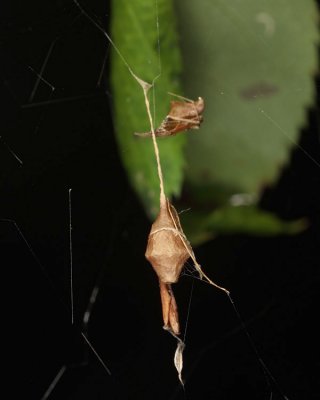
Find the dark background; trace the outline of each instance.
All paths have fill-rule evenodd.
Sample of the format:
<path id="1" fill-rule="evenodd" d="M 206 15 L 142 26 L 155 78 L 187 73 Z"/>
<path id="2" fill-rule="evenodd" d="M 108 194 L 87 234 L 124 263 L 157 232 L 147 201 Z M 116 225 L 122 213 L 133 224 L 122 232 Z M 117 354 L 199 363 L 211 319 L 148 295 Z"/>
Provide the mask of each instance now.
<path id="1" fill-rule="evenodd" d="M 320 399 L 319 310 L 320 168 L 299 149 L 295 150 L 277 185 L 265 192 L 260 205 L 287 219 L 307 216 L 311 226 L 304 233 L 290 237 L 256 238 L 239 235 L 218 238 L 196 249 L 197 257 L 210 276 L 229 289 L 260 355 L 276 380 L 269 385 L 254 351 L 228 298 L 208 285 L 183 275 L 175 290 L 183 324 L 186 320 L 190 293 L 193 288 L 186 342 L 184 363 L 185 393 L 181 390 L 173 364 L 176 341 L 161 329 L 161 312 L 157 278 L 143 256 L 150 224 L 129 185 L 120 161 L 114 138 L 111 115 L 112 95 L 108 87 L 109 46 L 102 34 L 83 16 L 72 1 L 15 1 L 1 2 L 0 8 L 0 84 L 1 106 L 0 173 L 0 258 L 3 274 L 2 283 L 8 292 L 3 303 L 3 330 L 10 336 L 3 346 L 9 348 L 12 365 L 8 370 L 14 381 L 8 398 L 14 398 L 41 399 L 60 369 L 66 365 L 65 372 L 51 393 L 50 399 L 268 399 L 282 399 L 281 391 L 291 399 Z M 308 112 L 308 124 L 302 133 L 300 145 L 320 163 L 319 116 L 315 107 Z M 72 191 L 74 319 L 76 324 L 71 325 L 69 226 L 69 187 Z M 87 9 L 107 30 L 110 13 L 108 2 L 97 0 L 86 3 Z M 88 326 L 83 326 L 82 317 L 95 283 L 100 289 Z M 81 332 L 85 333 L 112 373 L 110 377 L 82 338 Z M 43 76 L 51 85 L 41 81 L 31 102 L 30 97 L 51 45 L 52 49 Z M 100 77 L 105 59 L 104 78 Z"/>

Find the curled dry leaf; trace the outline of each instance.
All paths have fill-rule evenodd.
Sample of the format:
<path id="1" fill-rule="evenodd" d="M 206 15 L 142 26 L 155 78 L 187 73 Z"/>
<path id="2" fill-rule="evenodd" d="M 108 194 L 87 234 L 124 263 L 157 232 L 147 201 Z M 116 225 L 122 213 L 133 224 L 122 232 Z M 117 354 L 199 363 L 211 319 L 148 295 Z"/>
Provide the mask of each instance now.
<path id="1" fill-rule="evenodd" d="M 199 129 L 200 125 L 203 120 L 202 114 L 204 110 L 204 100 L 200 97 L 195 101 L 171 101 L 171 105 L 169 113 L 158 128 L 155 131 L 156 137 L 171 136 L 175 135 L 180 132 L 191 129 Z M 151 137 L 153 132 L 146 132 L 144 133 L 135 133 L 136 136 L 145 137 Z"/>
<path id="2" fill-rule="evenodd" d="M 183 232 L 180 223 L 178 215 L 174 207 L 170 203 L 167 198 L 164 203 L 160 205 L 160 211 L 158 216 L 153 224 L 149 235 L 147 247 L 145 255 L 157 274 L 159 279 L 164 324 L 164 328 L 172 332 L 177 336 L 180 332 L 177 306 L 172 289 L 171 284 L 178 281 L 181 271 L 185 263 L 192 253 L 192 249 Z"/>

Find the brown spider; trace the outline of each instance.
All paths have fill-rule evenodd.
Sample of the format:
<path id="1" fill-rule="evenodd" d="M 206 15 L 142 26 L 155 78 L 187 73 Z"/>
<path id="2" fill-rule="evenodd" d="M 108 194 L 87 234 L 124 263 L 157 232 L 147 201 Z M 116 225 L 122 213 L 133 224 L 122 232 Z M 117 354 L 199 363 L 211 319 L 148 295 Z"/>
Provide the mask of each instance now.
<path id="1" fill-rule="evenodd" d="M 155 131 L 155 135 L 158 137 L 173 136 L 180 132 L 182 132 L 191 129 L 198 129 L 203 120 L 202 114 L 204 110 L 204 100 L 200 97 L 195 101 L 171 101 L 170 112 Z M 153 132 L 146 132 L 144 133 L 135 133 L 136 136 L 143 137 L 151 137 Z"/>

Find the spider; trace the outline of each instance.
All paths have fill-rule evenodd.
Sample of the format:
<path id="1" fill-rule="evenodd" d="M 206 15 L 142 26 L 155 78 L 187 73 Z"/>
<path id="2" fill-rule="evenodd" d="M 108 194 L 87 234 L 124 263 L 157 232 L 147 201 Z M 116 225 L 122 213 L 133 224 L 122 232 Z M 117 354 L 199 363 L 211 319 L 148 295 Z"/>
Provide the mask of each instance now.
<path id="1" fill-rule="evenodd" d="M 155 135 L 158 137 L 173 136 L 180 132 L 182 132 L 191 129 L 199 129 L 200 125 L 203 120 L 202 114 L 204 110 L 204 100 L 199 96 L 197 101 L 171 101 L 169 114 L 165 118 L 160 125 L 155 131 Z M 151 131 L 143 133 L 135 133 L 136 136 L 143 137 L 149 137 L 153 136 Z"/>

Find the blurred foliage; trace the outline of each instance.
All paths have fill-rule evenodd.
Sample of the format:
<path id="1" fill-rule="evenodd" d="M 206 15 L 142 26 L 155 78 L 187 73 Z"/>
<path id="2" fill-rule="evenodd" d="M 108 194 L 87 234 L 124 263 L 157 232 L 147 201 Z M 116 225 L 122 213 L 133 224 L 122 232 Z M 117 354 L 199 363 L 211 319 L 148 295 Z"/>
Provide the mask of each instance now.
<path id="1" fill-rule="evenodd" d="M 169 99 L 168 91 L 194 98 L 203 97 L 207 103 L 201 130 L 159 140 L 160 152 L 164 172 L 166 193 L 170 198 L 173 194 L 178 201 L 178 208 L 192 205 L 192 213 L 182 214 L 183 225 L 197 243 L 217 233 L 244 232 L 254 234 L 292 233 L 304 227 L 304 223 L 286 223 L 259 209 L 256 205 L 264 188 L 275 182 L 283 166 L 288 162 L 292 148 L 299 140 L 299 133 L 305 122 L 307 107 L 312 105 L 315 91 L 314 76 L 317 70 L 317 46 L 319 38 L 317 9 L 314 0 L 272 0 L 260 2 L 253 0 L 245 1 L 175 0 L 176 12 L 174 16 L 172 0 L 159 0 L 155 2 L 147 0 L 114 0 L 112 11 L 112 38 L 134 72 L 142 79 L 150 82 L 161 73 L 156 81 L 154 94 L 157 126 L 169 111 Z M 152 217 L 157 213 L 159 188 L 155 160 L 151 140 L 137 139 L 131 134 L 150 130 L 141 88 L 132 77 L 122 59 L 113 50 L 112 63 L 112 82 L 116 133 L 122 159 L 132 184 L 138 193 L 148 214 Z M 230 202 L 231 196 L 247 196 L 251 202 L 240 207 L 233 207 Z M 175 18 L 179 25 L 183 62 L 181 66 Z M 181 92 L 179 81 L 181 71 L 186 92 Z M 185 196 L 179 200 L 183 179 Z M 158 36 L 161 48 L 158 52 Z M 186 138 L 187 146 L 183 153 Z"/>
<path id="2" fill-rule="evenodd" d="M 261 210 L 255 206 L 238 206 L 226 205 L 218 208 L 210 213 L 198 211 L 193 211 L 183 214 L 185 232 L 189 240 L 196 245 L 213 238 L 219 234 L 231 234 L 242 233 L 250 235 L 263 236 L 270 236 L 282 234 L 290 235 L 298 233 L 308 227 L 308 221 L 304 218 L 294 221 L 284 221 L 280 219 L 272 213 Z"/>

